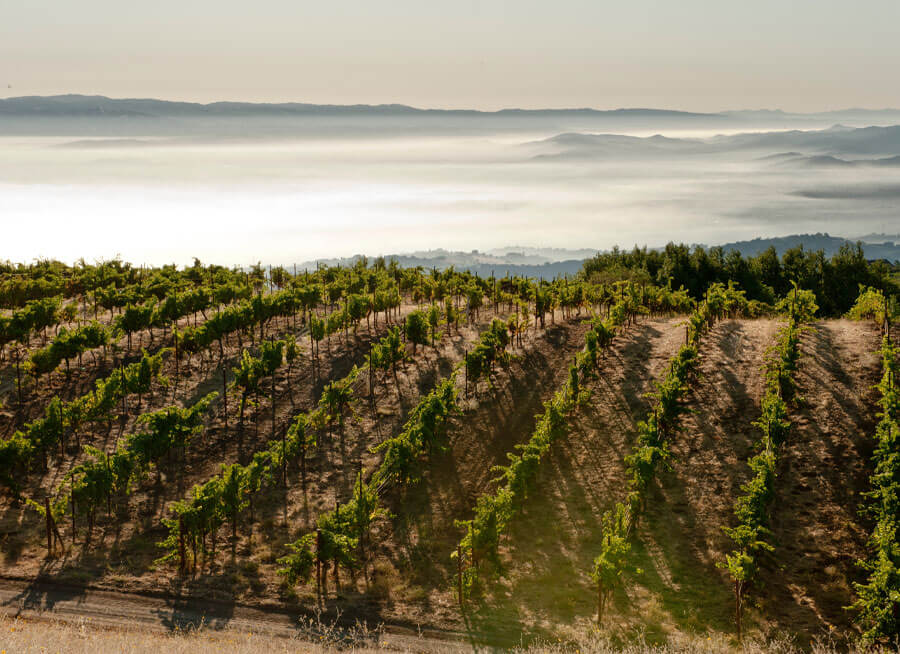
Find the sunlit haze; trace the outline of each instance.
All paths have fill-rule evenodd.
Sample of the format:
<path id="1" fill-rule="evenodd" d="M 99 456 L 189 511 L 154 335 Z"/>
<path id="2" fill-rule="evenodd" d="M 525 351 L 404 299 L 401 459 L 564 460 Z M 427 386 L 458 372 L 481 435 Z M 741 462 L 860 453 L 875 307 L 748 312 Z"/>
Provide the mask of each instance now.
<path id="1" fill-rule="evenodd" d="M 767 107 L 798 112 L 861 106 L 875 108 L 900 105 L 900 86 L 891 83 L 900 62 L 896 35 L 900 6 L 895 0 L 860 0 L 851 5 L 834 0 L 732 2 L 641 0 L 631 2 L 470 0 L 445 2 L 338 0 L 326 3 L 261 0 L 255 3 L 160 0 L 151 4 L 87 0 L 80 2 L 5 2 L 0 10 L 0 86 L 8 96 L 79 93 L 189 100 L 299 101 L 321 103 L 403 103 L 417 106 L 492 109 L 507 107 L 596 107 L 647 106 L 702 111 Z"/>
<path id="2" fill-rule="evenodd" d="M 900 152 L 895 126 L 900 120 L 900 86 L 890 83 L 900 65 L 900 4 L 892 0 L 860 0 L 851 9 L 835 0 L 739 3 L 637 1 L 633 2 L 365 2 L 354 0 L 320 3 L 263 0 L 253 3 L 160 0 L 152 5 L 88 0 L 79 3 L 7 2 L 0 10 L 0 176 L 0 211 L 6 230 L 0 257 L 20 260 L 51 256 L 69 261 L 117 256 L 138 262 L 188 262 L 194 257 L 225 264 L 265 261 L 288 263 L 357 254 L 388 254 L 421 249 L 486 249 L 513 245 L 589 248 L 660 246 L 671 240 L 712 244 L 763 236 L 825 231 L 849 236 L 892 228 L 900 168 L 888 160 Z M 600 111 L 493 112 L 506 108 L 586 108 Z M 661 111 L 607 111 L 619 107 L 647 107 Z M 474 111 L 416 111 L 398 106 Z M 301 103 L 267 108 L 246 103 Z M 392 105 L 349 108 L 329 104 Z"/>

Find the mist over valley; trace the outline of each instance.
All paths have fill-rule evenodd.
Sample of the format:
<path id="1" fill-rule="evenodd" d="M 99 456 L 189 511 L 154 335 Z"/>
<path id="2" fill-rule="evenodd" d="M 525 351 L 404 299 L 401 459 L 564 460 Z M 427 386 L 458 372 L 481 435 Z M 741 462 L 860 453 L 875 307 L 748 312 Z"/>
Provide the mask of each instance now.
<path id="1" fill-rule="evenodd" d="M 0 211 L 11 231 L 0 258 L 54 257 L 70 261 L 119 255 L 131 261 L 188 263 L 193 256 L 228 265 L 262 261 L 292 263 L 359 254 L 375 255 L 441 248 L 465 252 L 515 245 L 564 248 L 657 247 L 671 241 L 714 245 L 757 238 L 825 232 L 846 237 L 864 233 L 897 231 L 896 199 L 900 196 L 900 112 L 852 110 L 817 114 L 741 111 L 708 114 L 657 110 L 512 110 L 496 112 L 421 110 L 403 106 L 256 105 L 248 103 L 199 104 L 73 96 L 0 99 Z M 86 247 L 74 237 L 86 227 L 93 235 Z M 33 238 L 35 224 L 42 225 L 42 239 Z"/>

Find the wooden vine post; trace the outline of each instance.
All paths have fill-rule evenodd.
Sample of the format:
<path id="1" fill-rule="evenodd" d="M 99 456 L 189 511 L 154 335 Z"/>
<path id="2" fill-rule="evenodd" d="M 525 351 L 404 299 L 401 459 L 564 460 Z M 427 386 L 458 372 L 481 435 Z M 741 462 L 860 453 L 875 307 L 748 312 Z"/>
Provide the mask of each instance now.
<path id="1" fill-rule="evenodd" d="M 369 397 L 373 415 L 373 419 L 377 419 L 377 410 L 375 396 L 375 381 L 374 377 L 375 373 L 372 363 L 372 356 L 374 345 L 370 343 L 369 358 L 368 356 L 369 388 Z"/>
<path id="2" fill-rule="evenodd" d="M 464 610 L 463 580 L 463 556 L 461 544 L 457 544 L 457 584 L 458 598 L 460 609 Z"/>
<path id="3" fill-rule="evenodd" d="M 122 389 L 121 394 L 121 406 L 122 418 L 121 416 L 122 430 L 124 426 L 127 419 L 127 414 L 126 393 L 127 389 L 126 384 L 126 378 L 124 356 L 120 363 L 120 369 Z"/>
<path id="4" fill-rule="evenodd" d="M 179 572 L 182 576 L 185 574 L 187 569 L 186 560 L 186 550 L 184 536 L 184 521 L 183 516 L 179 516 Z"/>
<path id="5" fill-rule="evenodd" d="M 179 357 L 178 347 L 179 337 L 177 330 L 177 324 L 176 322 L 173 328 L 174 361 L 174 370 L 173 393 L 173 402 L 177 392 L 178 379 Z"/>
<path id="6" fill-rule="evenodd" d="M 277 367 L 273 370 L 271 383 L 272 389 L 272 398 L 271 396 L 272 404 L 272 414 L 271 437 L 274 441 L 276 434 L 276 408 L 277 376 L 278 372 Z M 290 384 L 290 380 L 288 380 L 288 384 Z"/>
<path id="7" fill-rule="evenodd" d="M 603 584 L 602 579 L 598 579 L 597 584 L 598 594 L 598 598 L 597 622 L 598 628 L 602 622 L 604 603 L 603 588 Z"/>
<path id="8" fill-rule="evenodd" d="M 496 280 L 494 276 L 494 272 L 493 269 L 491 274 L 492 280 L 492 291 L 494 310 L 494 314 L 497 315 L 498 313 L 498 300 L 496 290 Z"/>
<path id="9" fill-rule="evenodd" d="M 228 410 L 227 387 L 227 365 L 225 362 L 223 354 L 222 359 L 222 378 L 223 400 L 223 420 L 225 433 L 227 432 L 228 426 Z M 221 340 L 220 342 L 220 348 L 221 346 Z"/>
<path id="10" fill-rule="evenodd" d="M 335 555 L 333 563 L 333 571 L 335 587 L 336 596 L 340 591 L 339 566 L 339 559 L 337 555 L 337 551 L 335 551 Z M 335 515 L 339 515 L 340 509 L 340 502 L 338 499 L 336 502 Z"/>
<path id="11" fill-rule="evenodd" d="M 468 353 L 467 348 L 464 352 L 464 395 L 467 400 L 468 398 Z"/>
<path id="12" fill-rule="evenodd" d="M 16 382 L 18 405 L 23 404 L 22 391 L 22 386 L 21 369 L 20 360 L 21 356 L 19 350 L 19 345 L 17 342 L 13 349 L 16 356 Z M 18 413 L 18 406 L 17 411 Z"/>
<path id="13" fill-rule="evenodd" d="M 282 429 L 282 473 L 283 495 L 283 523 L 286 528 L 288 524 L 288 488 L 286 471 L 287 467 L 286 454 L 286 439 L 287 425 L 284 425 Z"/>
<path id="14" fill-rule="evenodd" d="M 46 523 L 46 531 L 47 541 L 48 557 L 52 557 L 53 553 L 53 521 L 50 504 L 49 497 L 45 497 L 44 503 Z"/>
<path id="15" fill-rule="evenodd" d="M 105 462 L 106 464 L 106 470 L 108 479 L 108 483 L 106 495 L 107 503 L 107 517 L 111 516 L 111 505 L 112 483 L 112 474 L 110 460 L 113 454 L 111 453 L 107 454 Z"/>
<path id="16" fill-rule="evenodd" d="M 361 513 L 365 509 L 365 505 L 362 501 L 363 491 L 363 466 L 361 457 L 357 464 L 358 478 L 358 490 L 357 507 L 360 530 L 358 537 L 358 542 L 359 556 L 363 566 L 364 577 L 368 586 L 368 576 L 365 558 L 365 553 L 366 529 L 362 526 L 367 523 L 367 518 Z"/>
<path id="17" fill-rule="evenodd" d="M 287 425 L 284 425 L 282 429 L 281 439 L 282 449 L 282 483 L 285 489 L 287 488 L 286 466 L 286 439 Z"/>
<path id="18" fill-rule="evenodd" d="M 321 530 L 317 528 L 316 533 L 316 591 L 317 601 L 320 607 L 322 603 L 323 587 L 322 566 L 321 553 L 322 539 Z"/>
<path id="19" fill-rule="evenodd" d="M 519 319 L 519 305 L 517 301 L 515 305 L 516 317 L 515 322 L 516 328 L 516 332 L 515 336 L 514 345 L 521 348 L 521 327 Z"/>

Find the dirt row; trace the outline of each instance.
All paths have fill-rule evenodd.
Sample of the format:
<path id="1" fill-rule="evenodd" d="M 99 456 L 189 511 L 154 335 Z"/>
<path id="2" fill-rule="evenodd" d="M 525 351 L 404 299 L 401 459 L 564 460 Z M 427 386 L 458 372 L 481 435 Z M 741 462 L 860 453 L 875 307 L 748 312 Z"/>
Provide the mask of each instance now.
<path id="1" fill-rule="evenodd" d="M 854 611 L 846 609 L 855 599 L 851 582 L 865 579 L 855 562 L 866 555 L 865 544 L 873 525 L 859 516 L 864 491 L 870 490 L 871 456 L 878 409 L 875 385 L 880 377 L 879 334 L 870 324 L 843 320 L 818 322 L 807 330 L 802 340 L 798 380 L 800 404 L 790 415 L 795 428 L 780 454 L 772 523 L 775 554 L 762 571 L 762 590 L 759 611 L 764 627 L 810 634 L 828 632 L 845 633 L 853 628 Z"/>
<path id="2" fill-rule="evenodd" d="M 623 460 L 633 440 L 637 421 L 645 418 L 651 404 L 647 394 L 653 390 L 653 382 L 663 374 L 670 359 L 684 342 L 683 318 L 657 319 L 642 322 L 617 339 L 601 363 L 597 378 L 585 385 L 591 394 L 588 404 L 574 413 L 569 431 L 555 442 L 547 459 L 541 465 L 538 484 L 526 503 L 524 516 L 514 521 L 507 544 L 507 575 L 469 617 L 473 626 L 482 631 L 500 631 L 509 638 L 521 632 L 529 637 L 554 638 L 583 618 L 590 617 L 594 604 L 594 591 L 588 575 L 599 545 L 599 516 L 626 492 Z"/>
<path id="3" fill-rule="evenodd" d="M 878 335 L 868 324 L 828 320 L 812 326 L 803 337 L 799 379 L 801 403 L 790 412 L 795 429 L 780 455 L 775 499 L 771 511 L 775 556 L 764 560 L 747 621 L 764 636 L 783 631 L 802 635 L 852 633 L 852 581 L 860 578 L 854 562 L 863 555 L 868 528 L 857 515 L 862 492 L 868 487 L 868 465 L 876 408 L 872 387 L 878 376 Z M 635 562 L 639 569 L 616 596 L 607 627 L 615 632 L 661 640 L 674 631 L 733 633 L 733 598 L 727 574 L 718 566 L 733 546 L 721 527 L 733 524 L 733 505 L 750 473 L 746 461 L 754 452 L 760 436 L 754 424 L 764 390 L 766 352 L 776 339 L 780 323 L 770 320 L 722 321 L 703 339 L 701 373 L 690 392 L 681 432 L 672 442 L 671 471 L 660 471 L 634 542 Z M 599 516 L 625 493 L 624 457 L 633 443 L 637 420 L 644 418 L 649 407 L 645 397 L 684 338 L 677 322 L 651 325 L 629 335 L 631 342 L 613 355 L 621 361 L 591 384 L 592 404 L 578 416 L 567 437 L 555 443 L 547 463 L 542 465 L 540 486 L 527 503 L 524 519 L 514 521 L 507 556 L 507 574 L 466 618 L 473 630 L 502 635 L 553 638 L 585 628 L 594 616 L 596 597 L 590 572 L 600 539 Z"/>

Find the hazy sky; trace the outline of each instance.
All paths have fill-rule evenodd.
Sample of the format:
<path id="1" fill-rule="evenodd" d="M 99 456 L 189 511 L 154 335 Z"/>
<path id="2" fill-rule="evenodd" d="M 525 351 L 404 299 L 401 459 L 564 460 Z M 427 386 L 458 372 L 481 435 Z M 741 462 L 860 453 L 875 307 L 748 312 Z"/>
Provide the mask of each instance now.
<path id="1" fill-rule="evenodd" d="M 799 111 L 841 108 L 900 106 L 900 87 L 895 80 L 900 61 L 900 0 L 581 0 L 327 0 L 159 0 L 137 3 L 114 0 L 0 0 L 0 96 L 82 93 L 207 101 L 223 99 L 331 103 L 402 103 L 430 107 L 470 107 L 474 108 L 588 106 L 602 108 L 648 106 L 702 110 L 768 107 Z"/>

